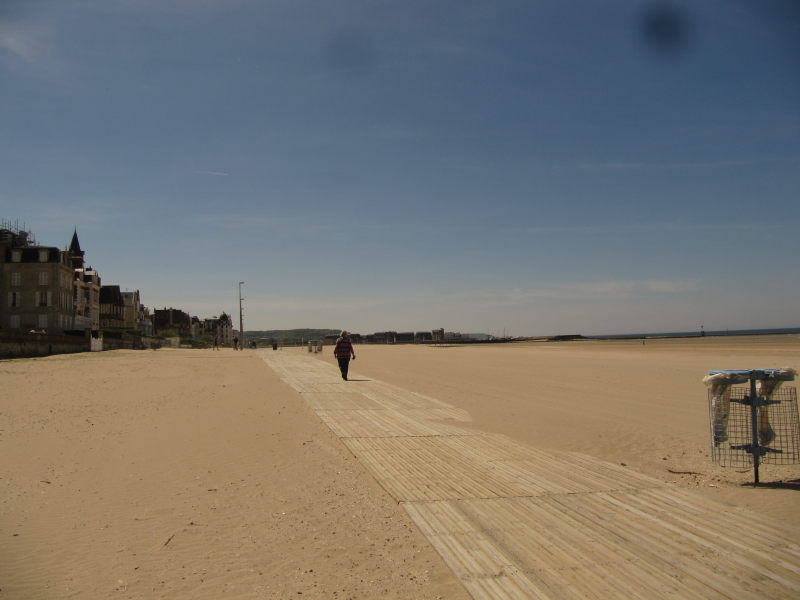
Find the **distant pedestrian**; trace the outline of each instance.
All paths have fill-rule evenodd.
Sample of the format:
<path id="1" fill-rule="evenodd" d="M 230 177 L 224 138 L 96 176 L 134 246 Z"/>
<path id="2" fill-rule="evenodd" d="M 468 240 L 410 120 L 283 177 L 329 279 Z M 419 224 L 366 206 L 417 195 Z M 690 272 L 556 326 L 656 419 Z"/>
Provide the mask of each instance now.
<path id="1" fill-rule="evenodd" d="M 213 350 L 219 350 L 219 339 L 218 335 L 215 335 L 213 341 Z"/>
<path id="2" fill-rule="evenodd" d="M 342 377 L 346 381 L 348 373 L 349 363 L 351 359 L 355 360 L 356 356 L 348 332 L 346 331 L 342 331 L 340 337 L 335 341 L 334 354 L 338 362 Z"/>
<path id="3" fill-rule="evenodd" d="M 234 337 L 233 340 L 233 348 L 234 350 L 238 350 L 239 348 L 239 339 L 238 337 Z"/>

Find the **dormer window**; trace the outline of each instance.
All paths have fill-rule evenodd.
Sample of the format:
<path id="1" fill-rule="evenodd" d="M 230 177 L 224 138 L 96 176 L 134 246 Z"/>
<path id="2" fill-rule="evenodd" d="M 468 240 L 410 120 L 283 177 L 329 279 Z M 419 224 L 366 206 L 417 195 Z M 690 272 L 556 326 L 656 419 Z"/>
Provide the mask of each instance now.
<path id="1" fill-rule="evenodd" d="M 48 262 L 49 256 L 49 251 L 46 249 L 39 249 L 39 262 Z"/>
<path id="2" fill-rule="evenodd" d="M 21 262 L 22 252 L 21 250 L 12 250 L 11 253 L 11 258 L 12 262 Z"/>

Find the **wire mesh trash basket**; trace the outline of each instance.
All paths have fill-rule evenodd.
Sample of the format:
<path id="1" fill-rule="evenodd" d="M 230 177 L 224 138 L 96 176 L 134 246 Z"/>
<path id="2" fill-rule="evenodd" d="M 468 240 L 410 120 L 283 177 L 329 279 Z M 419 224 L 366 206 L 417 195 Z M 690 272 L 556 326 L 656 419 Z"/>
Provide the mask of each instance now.
<path id="1" fill-rule="evenodd" d="M 793 381 L 796 374 L 793 368 L 773 369 L 711 371 L 703 380 L 709 387 L 708 394 L 712 460 L 724 467 L 754 467 L 754 483 L 759 483 L 759 464 L 795 464 L 800 462 L 800 424 L 795 387 L 782 385 L 787 381 Z"/>

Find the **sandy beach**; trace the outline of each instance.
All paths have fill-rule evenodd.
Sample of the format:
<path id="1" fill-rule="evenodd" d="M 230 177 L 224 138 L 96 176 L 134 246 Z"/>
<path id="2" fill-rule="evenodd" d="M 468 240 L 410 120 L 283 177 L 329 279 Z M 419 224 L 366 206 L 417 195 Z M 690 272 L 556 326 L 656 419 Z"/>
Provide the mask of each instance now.
<path id="1" fill-rule="evenodd" d="M 760 511 L 793 526 L 800 527 L 800 465 L 782 466 L 766 465 L 761 468 L 761 483 L 773 483 L 772 487 L 752 489 L 752 469 L 720 468 L 711 463 L 707 397 L 701 378 L 711 369 L 800 367 L 800 336 L 796 335 L 670 339 L 587 341 L 463 346 L 364 346 L 351 367 L 357 372 L 435 397 L 470 412 L 473 429 L 501 433 L 538 448 L 581 452 L 692 489 L 723 502 Z"/>
<path id="2" fill-rule="evenodd" d="M 466 592 L 405 514 L 292 390 L 282 383 L 254 352 L 173 350 L 119 351 L 0 362 L 3 392 L 0 433 L 3 460 L 0 488 L 0 598 L 19 600 L 138 598 L 204 599 L 235 598 L 468 598 Z"/>
<path id="3" fill-rule="evenodd" d="M 3 456 L 0 498 L 0 597 L 33 599 L 66 598 L 469 598 L 468 593 L 405 512 L 294 390 L 261 360 L 273 351 L 164 350 L 119 351 L 0 362 L 3 385 L 0 434 Z M 736 507 L 751 509 L 791 529 L 800 527 L 800 467 L 764 466 L 761 480 L 772 485 L 751 488 L 752 471 L 720 468 L 710 463 L 706 395 L 700 379 L 709 369 L 800 366 L 800 339 L 797 335 L 746 338 L 550 343 L 438 347 L 420 346 L 358 346 L 351 379 L 378 380 L 440 400 L 469 414 L 463 428 L 504 435 L 533 448 L 580 452 Z M 314 358 L 332 366 L 330 348 Z M 303 353 L 302 349 L 283 349 L 280 354 Z"/>

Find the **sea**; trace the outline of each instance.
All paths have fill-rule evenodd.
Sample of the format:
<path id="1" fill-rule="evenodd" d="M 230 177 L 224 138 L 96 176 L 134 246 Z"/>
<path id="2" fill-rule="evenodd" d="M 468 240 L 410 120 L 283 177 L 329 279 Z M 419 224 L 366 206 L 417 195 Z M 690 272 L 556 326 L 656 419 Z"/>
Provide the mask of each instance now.
<path id="1" fill-rule="evenodd" d="M 589 339 L 628 339 L 651 338 L 676 338 L 714 336 L 724 336 L 729 335 L 734 336 L 759 335 L 800 334 L 800 328 L 797 327 L 793 328 L 753 329 L 719 330 L 685 331 L 681 332 L 658 332 L 602 335 L 595 335 L 583 336 Z"/>

